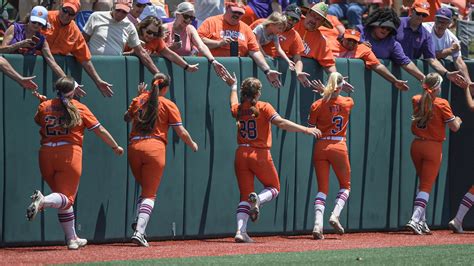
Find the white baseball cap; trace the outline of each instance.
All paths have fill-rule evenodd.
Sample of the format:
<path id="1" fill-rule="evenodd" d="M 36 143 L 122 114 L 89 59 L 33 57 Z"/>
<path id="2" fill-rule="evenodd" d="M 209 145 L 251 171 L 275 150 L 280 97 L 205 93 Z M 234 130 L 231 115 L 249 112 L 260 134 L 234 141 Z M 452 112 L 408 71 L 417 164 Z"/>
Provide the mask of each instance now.
<path id="1" fill-rule="evenodd" d="M 30 21 L 34 22 L 38 22 L 45 26 L 47 25 L 48 13 L 47 9 L 45 7 L 41 6 L 35 6 L 31 11 L 30 17 Z"/>

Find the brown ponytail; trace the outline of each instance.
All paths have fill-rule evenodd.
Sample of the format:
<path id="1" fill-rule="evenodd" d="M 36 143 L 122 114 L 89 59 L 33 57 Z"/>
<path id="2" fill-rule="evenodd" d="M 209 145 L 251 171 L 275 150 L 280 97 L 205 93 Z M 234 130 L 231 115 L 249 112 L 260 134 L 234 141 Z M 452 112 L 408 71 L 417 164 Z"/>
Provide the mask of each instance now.
<path id="1" fill-rule="evenodd" d="M 256 108 L 257 101 L 258 103 L 257 97 L 261 90 L 262 86 L 261 82 L 257 79 L 252 77 L 249 77 L 242 82 L 241 91 L 240 89 L 241 104 L 239 104 L 237 112 L 236 121 L 237 119 L 237 127 L 240 128 L 240 124 L 239 122 L 241 114 L 241 106 L 243 102 L 248 101 L 252 104 L 251 105 L 250 109 L 252 112 L 252 116 L 256 118 L 259 116 L 259 111 L 257 107 Z"/>
<path id="2" fill-rule="evenodd" d="M 75 88 L 76 84 L 72 77 L 66 76 L 68 77 L 63 77 L 57 80 L 55 84 L 55 89 L 61 102 L 64 109 L 64 122 L 61 127 L 69 129 L 82 124 L 82 119 L 79 111 L 76 106 L 74 106 L 70 100 L 70 97 L 65 95 L 72 93 Z"/>
<path id="3" fill-rule="evenodd" d="M 151 133 L 154 129 L 156 124 L 159 123 L 158 109 L 159 103 L 158 93 L 164 88 L 169 86 L 170 80 L 168 76 L 162 73 L 157 73 L 152 80 L 151 92 L 147 102 L 144 104 L 145 108 L 145 112 L 139 114 L 136 120 L 135 126 L 137 130 L 143 134 L 147 134 Z"/>
<path id="4" fill-rule="evenodd" d="M 432 115 L 433 102 L 436 96 L 433 96 L 432 94 L 434 90 L 439 89 L 443 80 L 441 76 L 437 73 L 429 73 L 423 81 L 423 89 L 424 89 L 421 100 L 418 104 L 418 108 L 412 117 L 412 121 L 414 121 L 419 128 L 425 128 L 428 122 Z"/>

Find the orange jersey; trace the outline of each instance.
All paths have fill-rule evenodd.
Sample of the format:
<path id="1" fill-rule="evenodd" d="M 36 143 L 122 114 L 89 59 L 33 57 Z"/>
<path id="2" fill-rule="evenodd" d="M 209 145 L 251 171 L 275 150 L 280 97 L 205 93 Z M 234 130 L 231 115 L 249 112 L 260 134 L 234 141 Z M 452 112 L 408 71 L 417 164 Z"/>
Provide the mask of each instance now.
<path id="1" fill-rule="evenodd" d="M 65 55 L 72 54 L 75 58 L 80 63 L 91 60 L 91 54 L 86 42 L 82 34 L 77 26 L 73 20 L 67 25 L 62 25 L 59 19 L 59 11 L 48 11 L 48 25 L 47 29 L 43 31 L 44 36 L 45 35 L 51 51 L 51 54 L 55 55 L 57 54 L 67 56 Z"/>
<path id="2" fill-rule="evenodd" d="M 259 117 L 254 118 L 250 109 L 251 105 L 248 101 L 242 103 L 239 120 L 240 126 L 237 133 L 237 140 L 238 144 L 246 144 L 256 148 L 271 148 L 272 143 L 271 122 L 274 118 L 278 117 L 279 115 L 272 106 L 272 105 L 266 102 L 257 101 L 256 107 L 259 111 Z M 232 116 L 236 118 L 238 110 L 239 104 L 234 104 L 231 108 Z"/>
<path id="3" fill-rule="evenodd" d="M 364 61 L 366 68 L 370 69 L 380 64 L 380 62 L 370 48 L 363 44 L 358 44 L 354 50 L 350 51 L 345 48 L 340 42 L 336 40 L 337 41 L 331 42 L 330 46 L 334 56 L 337 58 L 348 58 L 361 59 Z"/>
<path id="4" fill-rule="evenodd" d="M 285 31 L 278 35 L 280 46 L 289 58 L 291 58 L 295 55 L 302 53 L 304 50 L 304 45 L 302 40 L 300 36 L 294 29 L 290 29 L 289 31 Z M 278 57 L 280 56 L 277 51 L 273 42 L 271 42 L 262 46 L 265 53 L 271 57 Z M 264 21 L 266 19 L 259 19 L 249 26 L 253 29 Z"/>
<path id="5" fill-rule="evenodd" d="M 326 17 L 331 23 L 333 26 L 333 28 L 331 29 L 324 27 L 319 27 L 318 29 L 322 34 L 324 36 L 331 42 L 337 41 L 338 36 L 342 34 L 337 30 L 336 26 L 343 25 L 336 16 L 330 15 L 328 14 Z"/>
<path id="6" fill-rule="evenodd" d="M 335 136 L 345 137 L 351 109 L 354 105 L 353 99 L 349 97 L 339 96 L 337 98 L 333 98 L 328 101 L 321 99 L 314 102 L 311 107 L 309 116 L 308 121 L 309 126 L 316 127 L 322 131 L 322 137 Z"/>
<path id="7" fill-rule="evenodd" d="M 166 44 L 163 39 L 159 38 L 158 38 L 151 40 L 152 41 L 146 43 L 142 43 L 142 47 L 150 54 L 159 54 L 166 46 Z M 124 52 L 127 52 L 133 50 L 127 45 L 125 45 Z"/>
<path id="8" fill-rule="evenodd" d="M 294 29 L 298 32 L 303 41 L 304 46 L 304 50 L 301 54 L 301 56 L 315 59 L 321 66 L 326 67 L 335 66 L 335 59 L 328 44 L 327 39 L 323 36 L 319 30 L 311 31 L 307 31 L 304 26 L 304 20 L 302 17 L 302 20 L 296 24 Z"/>
<path id="9" fill-rule="evenodd" d="M 419 138 L 427 140 L 438 141 L 440 142 L 446 140 L 445 131 L 445 124 L 454 120 L 455 118 L 448 101 L 442 98 L 436 97 L 433 102 L 431 118 L 428 121 L 426 127 L 422 128 L 418 127 L 413 121 L 411 129 L 414 135 Z M 414 114 L 418 110 L 422 95 L 415 95 L 412 99 Z"/>
<path id="10" fill-rule="evenodd" d="M 182 122 L 180 112 L 176 104 L 163 96 L 159 96 L 159 101 L 158 116 L 159 122 L 156 123 L 153 132 L 146 136 L 155 137 L 161 139 L 167 145 L 167 138 L 168 130 L 169 126 L 181 126 Z M 130 139 L 137 136 L 144 136 L 143 134 L 136 130 L 136 119 L 140 113 L 144 113 L 146 107 L 147 101 L 150 96 L 150 92 L 146 92 L 137 97 L 133 99 L 128 110 L 128 114 L 133 120 L 132 130 L 130 134 Z"/>
<path id="11" fill-rule="evenodd" d="M 84 129 L 92 130 L 100 126 L 99 122 L 89 109 L 83 104 L 73 99 L 71 102 L 79 111 L 82 119 L 82 124 L 69 129 L 64 128 L 62 127 L 66 110 L 65 111 L 60 99 L 56 98 L 41 103 L 34 118 L 36 123 L 40 126 L 41 144 L 52 142 L 67 142 L 81 146 L 83 142 Z"/>
<path id="12" fill-rule="evenodd" d="M 248 56 L 250 51 L 258 52 L 259 48 L 256 37 L 250 27 L 240 20 L 238 25 L 229 25 L 224 19 L 223 15 L 218 15 L 206 19 L 201 25 L 198 30 L 198 33 L 201 38 L 207 38 L 211 40 L 219 41 L 226 37 L 238 40 L 238 44 L 239 56 Z M 217 48 L 211 49 L 210 50 L 213 56 L 228 57 L 230 56 L 230 45 L 228 44 Z"/>

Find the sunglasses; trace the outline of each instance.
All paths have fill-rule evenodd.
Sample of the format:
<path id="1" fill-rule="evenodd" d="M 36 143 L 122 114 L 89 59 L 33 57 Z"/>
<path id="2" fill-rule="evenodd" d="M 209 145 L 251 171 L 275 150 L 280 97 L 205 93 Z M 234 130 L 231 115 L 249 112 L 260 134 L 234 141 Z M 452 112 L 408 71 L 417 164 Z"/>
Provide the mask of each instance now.
<path id="1" fill-rule="evenodd" d="M 155 32 L 151 30 L 147 30 L 146 32 L 148 35 L 152 35 L 156 37 L 157 37 L 161 34 L 159 32 Z"/>
<path id="2" fill-rule="evenodd" d="M 287 20 L 290 21 L 297 22 L 300 20 L 298 19 L 290 16 L 286 16 Z"/>
<path id="3" fill-rule="evenodd" d="M 379 27 L 383 30 L 391 32 L 392 30 L 392 28 L 383 26 Z"/>
<path id="4" fill-rule="evenodd" d="M 62 10 L 62 12 L 70 16 L 75 16 L 76 14 L 76 13 L 72 11 L 73 12 L 69 11 L 69 9 L 65 7 L 64 7 L 60 10 Z"/>
<path id="5" fill-rule="evenodd" d="M 182 14 L 182 15 L 185 20 L 189 20 L 193 21 L 197 18 L 194 16 L 186 14 Z"/>
<path id="6" fill-rule="evenodd" d="M 145 4 L 135 3 L 135 6 L 139 8 L 143 8 L 147 6 L 147 4 Z"/>
<path id="7" fill-rule="evenodd" d="M 36 25 L 44 27 L 42 26 L 45 26 L 41 23 L 36 21 L 31 21 L 31 23 Z"/>
<path id="8" fill-rule="evenodd" d="M 414 13 L 418 16 L 420 16 L 424 18 L 428 17 L 428 15 L 427 14 L 418 12 L 417 13 L 416 9 Z"/>
<path id="9" fill-rule="evenodd" d="M 232 11 L 232 13 L 233 15 L 242 16 L 245 14 L 237 11 Z"/>

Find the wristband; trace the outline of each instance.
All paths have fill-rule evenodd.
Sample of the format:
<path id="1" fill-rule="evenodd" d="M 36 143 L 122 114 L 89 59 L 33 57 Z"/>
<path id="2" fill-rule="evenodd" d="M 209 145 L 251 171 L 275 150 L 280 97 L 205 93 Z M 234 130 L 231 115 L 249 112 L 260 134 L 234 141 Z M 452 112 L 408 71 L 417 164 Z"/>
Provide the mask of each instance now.
<path id="1" fill-rule="evenodd" d="M 272 69 L 268 69 L 264 71 L 264 74 L 267 75 L 268 75 L 268 74 L 271 70 Z"/>
<path id="2" fill-rule="evenodd" d="M 187 70 L 189 68 L 189 64 L 186 64 L 185 68 L 184 66 L 184 70 Z"/>
<path id="3" fill-rule="evenodd" d="M 208 60 L 209 64 L 213 64 L 216 60 L 214 59 L 210 59 L 212 60 Z"/>
<path id="4" fill-rule="evenodd" d="M 237 83 L 234 83 L 231 87 L 231 91 L 237 91 Z"/>
<path id="5" fill-rule="evenodd" d="M 449 71 L 446 71 L 442 76 L 442 77 L 447 78 L 447 75 Z"/>
<path id="6" fill-rule="evenodd" d="M 112 147 L 112 150 L 115 150 L 119 148 L 119 146 L 115 146 L 117 147 Z"/>

